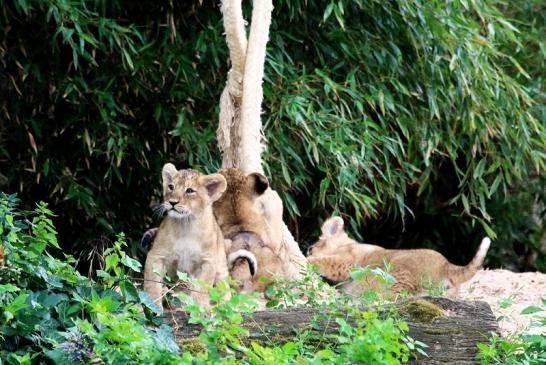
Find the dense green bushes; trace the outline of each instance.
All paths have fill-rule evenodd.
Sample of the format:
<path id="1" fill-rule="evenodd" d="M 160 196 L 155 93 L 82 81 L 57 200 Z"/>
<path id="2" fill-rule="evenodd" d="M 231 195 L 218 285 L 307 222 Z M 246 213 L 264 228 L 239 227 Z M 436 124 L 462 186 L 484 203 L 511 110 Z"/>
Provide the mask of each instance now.
<path id="1" fill-rule="evenodd" d="M 506 5 L 494 0 L 470 1 L 292 1 L 278 0 L 275 4 L 266 68 L 264 123 L 269 147 L 265 157 L 272 184 L 283 196 L 295 232 L 304 246 L 316 237 L 319 220 L 336 210 L 349 216 L 354 234 L 389 246 L 435 246 L 457 263 L 470 258 L 484 231 L 500 233 L 490 263 L 520 266 L 515 256 L 539 250 L 543 218 L 541 178 L 545 155 L 543 62 L 544 44 L 540 37 L 544 22 L 541 2 L 516 1 Z M 120 229 L 135 240 L 151 222 L 150 206 L 159 196 L 159 170 L 165 161 L 206 170 L 215 170 L 220 160 L 214 137 L 218 104 L 227 69 L 227 54 L 218 8 L 207 3 L 85 0 L 8 0 L 1 4 L 0 23 L 4 29 L 0 44 L 2 112 L 0 131 L 0 188 L 20 194 L 26 202 L 45 198 L 60 215 L 61 246 L 90 253 Z M 518 17 L 522 21 L 510 23 L 505 15 Z"/>
<path id="2" fill-rule="evenodd" d="M 117 263 L 106 268 L 104 275 L 115 274 L 116 281 L 97 284 L 80 275 L 73 267 L 74 259 L 70 256 L 65 256 L 62 261 L 51 256 L 50 252 L 58 249 L 55 229 L 51 221 L 52 212 L 42 203 L 32 212 L 21 212 L 15 209 L 16 198 L 0 192 L 0 239 L 6 255 L 6 267 L 0 267 L 0 361 L 9 364 L 26 364 L 41 363 L 47 359 L 51 359 L 58 363 L 87 363 L 97 357 L 111 363 L 118 363 L 125 358 L 141 356 L 143 362 L 156 362 L 174 358 L 178 352 L 171 330 L 166 327 L 153 328 L 144 326 L 146 319 L 139 308 L 143 303 L 149 316 L 156 307 L 148 297 L 143 296 L 131 282 L 128 273 L 138 269 L 138 263 L 120 252 L 121 240 L 105 258 L 111 263 L 118 257 Z M 119 291 L 114 290 L 115 285 L 119 286 Z"/>

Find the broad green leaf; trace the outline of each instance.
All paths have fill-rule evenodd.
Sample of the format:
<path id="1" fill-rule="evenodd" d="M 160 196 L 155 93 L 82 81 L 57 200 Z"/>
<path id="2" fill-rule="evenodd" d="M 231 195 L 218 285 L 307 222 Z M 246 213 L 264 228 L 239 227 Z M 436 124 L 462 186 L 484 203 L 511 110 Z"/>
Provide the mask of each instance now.
<path id="1" fill-rule="evenodd" d="M 12 284 L 0 284 L 0 293 L 15 292 L 20 291 L 20 288 Z"/>
<path id="2" fill-rule="evenodd" d="M 521 311 L 521 314 L 533 314 L 535 313 L 544 311 L 545 309 L 539 307 L 533 306 L 529 306 L 525 308 Z"/>
<path id="3" fill-rule="evenodd" d="M 136 260 L 132 258 L 125 254 L 122 255 L 121 263 L 128 267 L 132 270 L 136 272 L 140 272 L 142 267 L 142 265 Z"/>

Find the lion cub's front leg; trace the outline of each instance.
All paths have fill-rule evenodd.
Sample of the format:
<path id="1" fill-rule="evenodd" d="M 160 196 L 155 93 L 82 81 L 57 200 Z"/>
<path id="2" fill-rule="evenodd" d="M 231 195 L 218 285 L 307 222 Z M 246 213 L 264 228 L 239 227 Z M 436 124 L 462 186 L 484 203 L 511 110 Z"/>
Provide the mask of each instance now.
<path id="1" fill-rule="evenodd" d="M 200 271 L 195 278 L 199 282 L 205 285 L 193 285 L 190 287 L 190 291 L 189 295 L 200 305 L 206 307 L 210 307 L 210 304 L 208 296 L 208 288 L 213 286 L 215 284 L 216 270 L 212 261 L 206 260 L 202 265 Z"/>
<path id="2" fill-rule="evenodd" d="M 206 287 L 197 287 L 193 286 L 191 289 L 190 296 L 203 306 L 210 307 L 210 304 L 207 289 L 218 283 L 218 281 L 225 280 L 229 275 L 223 247 L 220 251 L 214 253 L 216 257 L 209 257 L 204 260 L 199 271 L 196 276 L 196 279 L 206 285 Z M 223 300 L 228 300 L 230 297 L 230 293 L 228 292 L 223 295 Z"/>
<path id="3" fill-rule="evenodd" d="M 163 280 L 167 267 L 165 257 L 157 253 L 152 250 L 148 255 L 145 263 L 144 284 L 144 291 L 148 293 L 154 301 L 162 310 L 163 308 L 162 302 L 163 298 Z"/>
<path id="4" fill-rule="evenodd" d="M 313 265 L 317 268 L 320 275 L 327 280 L 334 283 L 337 283 L 351 279 L 350 278 L 350 271 L 357 265 L 338 255 L 326 255 L 322 256 L 308 256 L 308 262 Z"/>

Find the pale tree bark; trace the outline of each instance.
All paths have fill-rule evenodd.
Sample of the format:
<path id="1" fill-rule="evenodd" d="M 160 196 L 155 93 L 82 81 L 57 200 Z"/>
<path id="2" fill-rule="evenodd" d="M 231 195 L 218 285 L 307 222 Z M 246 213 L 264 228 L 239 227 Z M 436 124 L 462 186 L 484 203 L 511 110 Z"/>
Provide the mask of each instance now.
<path id="1" fill-rule="evenodd" d="M 240 167 L 245 173 L 258 172 L 263 173 L 261 154 L 263 149 L 262 142 L 261 106 L 263 99 L 262 81 L 263 79 L 266 49 L 266 45 L 269 37 L 269 30 L 271 19 L 271 14 L 273 7 L 271 0 L 259 0 L 253 2 L 254 6 L 248 44 L 247 48 L 243 84 L 243 96 L 241 108 L 241 122 L 239 126 L 239 133 L 241 140 L 238 150 L 238 154 L 240 161 Z"/>
<path id="2" fill-rule="evenodd" d="M 240 141 L 238 134 L 240 120 L 242 93 L 243 95 L 243 77 L 245 65 L 247 42 L 243 16 L 242 17 L 241 1 L 231 1 L 227 0 L 222 3 L 222 9 L 225 32 L 230 55 L 231 69 L 228 74 L 227 82 L 221 96 L 220 103 L 219 125 L 217 131 L 217 138 L 219 147 L 223 155 L 223 160 L 222 167 L 226 168 L 238 166 L 237 152 Z"/>
<path id="3" fill-rule="evenodd" d="M 247 173 L 264 172 L 261 155 L 264 148 L 261 118 L 260 118 L 263 95 L 262 84 L 266 51 L 273 6 L 272 0 L 254 0 L 251 24 L 248 41 L 246 40 L 244 20 L 242 16 L 241 0 L 223 0 L 222 7 L 227 44 L 229 48 L 232 67 L 228 74 L 227 84 L 221 96 L 219 124 L 217 131 L 218 143 L 223 155 L 222 168 L 236 167 Z M 289 279 L 297 279 L 305 268 L 306 260 L 293 236 L 282 219 L 283 205 L 279 196 L 273 189 L 268 189 L 259 200 L 258 204 L 270 225 L 271 241 L 277 253 L 284 253 L 289 258 L 286 263 L 282 275 Z"/>

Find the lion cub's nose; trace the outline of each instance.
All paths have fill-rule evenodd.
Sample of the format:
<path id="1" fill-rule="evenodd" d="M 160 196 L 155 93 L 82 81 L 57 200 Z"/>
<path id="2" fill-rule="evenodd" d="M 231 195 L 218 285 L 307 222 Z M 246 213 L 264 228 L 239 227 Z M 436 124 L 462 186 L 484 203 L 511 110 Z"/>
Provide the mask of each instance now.
<path id="1" fill-rule="evenodd" d="M 169 200 L 169 202 L 173 208 L 174 207 L 180 202 L 178 200 L 174 201 L 173 200 Z"/>

